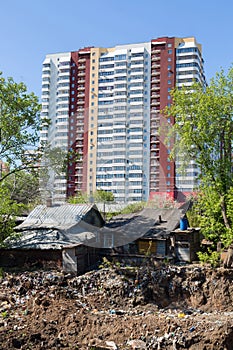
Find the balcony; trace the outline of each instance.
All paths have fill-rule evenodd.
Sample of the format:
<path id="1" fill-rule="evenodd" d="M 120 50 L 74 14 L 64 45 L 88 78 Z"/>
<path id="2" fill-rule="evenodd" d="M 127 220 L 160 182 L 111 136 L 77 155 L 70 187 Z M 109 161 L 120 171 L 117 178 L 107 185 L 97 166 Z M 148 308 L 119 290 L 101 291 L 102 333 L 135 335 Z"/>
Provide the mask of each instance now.
<path id="1" fill-rule="evenodd" d="M 156 78 L 152 78 L 151 81 L 153 83 L 160 83 L 160 79 Z"/>
<path id="2" fill-rule="evenodd" d="M 83 163 L 80 161 L 76 163 L 75 170 L 82 169 L 83 169 Z"/>
<path id="3" fill-rule="evenodd" d="M 154 54 L 158 54 L 162 51 L 159 49 L 155 49 L 153 47 L 151 53 Z"/>
<path id="4" fill-rule="evenodd" d="M 83 140 L 83 133 L 78 133 L 76 137 L 76 140 Z"/>
<path id="5" fill-rule="evenodd" d="M 158 126 L 153 126 L 153 128 L 151 128 L 151 136 L 158 136 L 159 134 L 159 123 Z"/>
<path id="6" fill-rule="evenodd" d="M 85 86 L 78 86 L 77 90 L 80 91 L 84 91 L 85 90 Z"/>
<path id="7" fill-rule="evenodd" d="M 86 65 L 79 65 L 78 68 L 78 70 L 82 70 L 86 68 Z"/>
<path id="8" fill-rule="evenodd" d="M 151 159 L 157 159 L 158 161 L 159 157 L 159 153 L 151 152 Z"/>
<path id="9" fill-rule="evenodd" d="M 152 71 L 151 76 L 156 76 L 160 75 L 160 71 Z"/>
<path id="10" fill-rule="evenodd" d="M 154 151 L 159 152 L 159 148 L 158 145 L 154 144 L 152 144 L 151 147 L 151 151 Z"/>
<path id="11" fill-rule="evenodd" d="M 152 68 L 160 68 L 161 67 L 160 64 L 152 64 Z"/>
<path id="12" fill-rule="evenodd" d="M 160 61 L 161 57 L 160 59 L 160 56 L 152 56 L 151 61 L 152 59 L 152 62 L 156 61 Z"/>
<path id="13" fill-rule="evenodd" d="M 152 93 L 151 97 L 154 98 L 160 98 L 160 94 L 158 94 Z"/>
<path id="14" fill-rule="evenodd" d="M 159 175 L 159 169 L 154 167 L 150 169 L 150 174 L 157 175 Z M 156 177 L 152 176 L 151 177 L 151 181 L 156 181 L 157 180 Z"/>
<path id="15" fill-rule="evenodd" d="M 83 63 L 87 60 L 84 58 L 80 58 L 78 61 L 78 63 Z"/>
<path id="16" fill-rule="evenodd" d="M 151 101 L 151 106 L 159 106 L 160 105 L 160 101 L 154 100 Z"/>
<path id="17" fill-rule="evenodd" d="M 152 91 L 156 91 L 160 90 L 160 86 L 158 86 L 152 85 L 151 90 Z"/>
<path id="18" fill-rule="evenodd" d="M 84 112 L 84 107 L 80 107 L 80 105 L 77 109 L 78 112 Z"/>
<path id="19" fill-rule="evenodd" d="M 158 122 L 159 118 L 159 111 L 160 110 L 156 111 L 151 114 L 151 119 L 150 117 L 151 121 L 156 122 Z M 156 127 L 158 126 L 156 124 L 152 124 L 151 127 L 151 128 Z M 155 112 L 158 112 L 156 115 Z M 152 133 L 152 130 L 151 131 Z"/>
<path id="20" fill-rule="evenodd" d="M 158 138 L 153 136 L 151 139 L 151 143 L 155 144 L 159 144 L 160 140 L 159 142 Z"/>
<path id="21" fill-rule="evenodd" d="M 80 77 L 82 77 L 86 75 L 85 72 L 79 72 L 78 75 Z"/>

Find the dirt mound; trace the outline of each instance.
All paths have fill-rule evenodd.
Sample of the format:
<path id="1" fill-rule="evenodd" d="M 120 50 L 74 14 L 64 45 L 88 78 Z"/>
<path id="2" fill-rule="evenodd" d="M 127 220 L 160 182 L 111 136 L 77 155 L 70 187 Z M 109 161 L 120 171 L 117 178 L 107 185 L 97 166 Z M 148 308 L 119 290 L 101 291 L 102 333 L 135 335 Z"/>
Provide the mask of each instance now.
<path id="1" fill-rule="evenodd" d="M 82 276 L 74 277 L 61 272 L 49 271 L 25 272 L 18 274 L 6 273 L 0 284 L 0 349 L 133 349 L 189 349 L 193 350 L 210 349 L 223 350 L 232 349 L 233 337 L 233 270 L 204 268 L 199 266 L 148 266 L 139 268 L 107 268 L 90 272 Z"/>

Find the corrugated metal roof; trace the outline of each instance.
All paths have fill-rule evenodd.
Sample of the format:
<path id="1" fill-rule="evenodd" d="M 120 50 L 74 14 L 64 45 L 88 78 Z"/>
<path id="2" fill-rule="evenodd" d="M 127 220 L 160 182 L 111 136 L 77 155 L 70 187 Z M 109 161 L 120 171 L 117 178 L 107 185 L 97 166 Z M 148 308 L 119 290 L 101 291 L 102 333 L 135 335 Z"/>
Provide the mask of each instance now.
<path id="1" fill-rule="evenodd" d="M 63 246 L 82 243 L 90 246 L 101 247 L 105 238 L 112 237 L 113 246 L 121 246 L 129 243 L 141 237 L 154 237 L 158 238 L 162 235 L 166 235 L 178 227 L 180 218 L 183 216 L 188 207 L 180 209 L 155 209 L 147 208 L 136 214 L 123 215 L 119 216 L 112 222 L 101 228 L 86 223 L 82 219 L 92 208 L 97 209 L 94 205 L 67 205 L 69 204 L 58 207 L 51 207 L 39 206 L 35 208 L 24 222 L 24 223 L 18 226 L 18 230 L 24 231 L 21 238 L 12 247 L 23 248 L 50 249 L 59 249 Z"/>
<path id="2" fill-rule="evenodd" d="M 82 218 L 94 207 L 97 209 L 94 205 L 84 204 L 65 204 L 65 205 L 54 207 L 48 207 L 44 205 L 40 205 L 35 208 L 28 216 L 25 221 L 16 228 L 18 230 L 23 230 L 27 228 L 41 228 L 43 227 L 50 228 L 54 227 L 55 228 L 64 230 L 70 228 L 70 227 L 79 223 Z"/>
<path id="3" fill-rule="evenodd" d="M 94 232 L 97 229 L 93 226 L 89 225 L 82 221 L 81 221 L 68 230 L 59 230 L 55 228 L 36 228 L 23 230 L 21 234 L 17 237 L 8 241 L 8 243 L 11 248 L 34 249 L 60 249 L 64 246 L 67 246 L 71 244 L 78 244 L 82 243 L 85 244 L 96 236 Z"/>

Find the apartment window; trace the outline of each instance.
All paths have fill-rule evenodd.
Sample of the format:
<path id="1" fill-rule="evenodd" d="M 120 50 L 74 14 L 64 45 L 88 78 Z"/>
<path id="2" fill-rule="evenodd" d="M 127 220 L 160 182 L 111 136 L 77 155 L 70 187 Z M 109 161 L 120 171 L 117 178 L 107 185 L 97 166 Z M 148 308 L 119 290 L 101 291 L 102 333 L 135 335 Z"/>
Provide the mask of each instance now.
<path id="1" fill-rule="evenodd" d="M 172 61 L 171 57 L 168 57 L 168 62 L 171 62 Z"/>
<path id="2" fill-rule="evenodd" d="M 92 78 L 96 77 L 95 76 L 94 72 L 92 75 Z"/>
<path id="3" fill-rule="evenodd" d="M 171 80 L 168 80 L 168 84 L 171 84 Z"/>
<path id="4" fill-rule="evenodd" d="M 169 164 L 167 167 L 167 170 L 170 170 L 171 168 Z"/>
<path id="5" fill-rule="evenodd" d="M 117 55 L 115 56 L 115 60 L 125 60 L 126 59 L 126 55 L 124 54 L 120 54 L 122 55 Z"/>
<path id="6" fill-rule="evenodd" d="M 171 90 L 171 88 L 169 86 L 167 91 L 170 92 Z"/>
<path id="7" fill-rule="evenodd" d="M 169 42 L 167 46 L 169 47 L 172 47 L 172 44 L 170 43 Z"/>
<path id="8" fill-rule="evenodd" d="M 171 70 L 171 65 L 168 65 L 168 70 Z"/>
<path id="9" fill-rule="evenodd" d="M 171 98 L 170 94 L 169 96 L 168 94 L 168 100 L 172 99 Z"/>
<path id="10" fill-rule="evenodd" d="M 92 59 L 92 63 L 95 63 L 95 59 Z"/>
<path id="11" fill-rule="evenodd" d="M 172 54 L 172 49 L 169 49 L 168 52 L 168 54 Z"/>
<path id="12" fill-rule="evenodd" d="M 95 81 L 92 81 L 92 84 L 95 84 Z"/>
<path id="13" fill-rule="evenodd" d="M 92 66 L 92 70 L 95 70 L 95 66 Z"/>
<path id="14" fill-rule="evenodd" d="M 76 80 L 75 79 L 75 77 L 72 77 L 72 81 Z"/>

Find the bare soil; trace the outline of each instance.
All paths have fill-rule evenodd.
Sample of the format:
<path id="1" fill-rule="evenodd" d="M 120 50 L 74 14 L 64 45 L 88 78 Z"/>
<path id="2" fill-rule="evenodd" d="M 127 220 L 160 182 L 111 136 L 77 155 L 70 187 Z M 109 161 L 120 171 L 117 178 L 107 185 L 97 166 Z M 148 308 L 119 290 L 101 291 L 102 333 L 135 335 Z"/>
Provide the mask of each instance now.
<path id="1" fill-rule="evenodd" d="M 15 349 L 159 349 L 224 350 L 233 350 L 233 270 L 221 268 L 214 269 L 197 265 L 183 266 L 154 265 L 137 268 L 113 267 L 94 271 L 75 277 L 58 271 L 6 272 L 0 282 L 0 349 L 8 350 Z"/>

